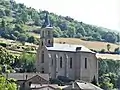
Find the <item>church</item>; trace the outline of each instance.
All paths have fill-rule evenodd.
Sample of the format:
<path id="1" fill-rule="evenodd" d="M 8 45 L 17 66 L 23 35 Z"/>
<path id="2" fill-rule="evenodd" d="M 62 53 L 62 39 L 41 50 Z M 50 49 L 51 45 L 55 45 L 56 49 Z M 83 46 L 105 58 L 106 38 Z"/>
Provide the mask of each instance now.
<path id="1" fill-rule="evenodd" d="M 96 57 L 96 53 L 94 52 L 93 52 L 84 46 L 82 45 L 76 45 L 66 44 L 65 42 L 61 43 L 54 43 L 53 32 L 54 29 L 50 23 L 49 16 L 46 14 L 44 23 L 41 28 L 40 42 L 39 47 L 37 51 L 37 59 L 35 64 L 36 68 L 36 71 L 41 73 L 48 74 L 49 74 L 49 77 L 53 79 L 58 78 L 56 77 L 61 76 L 66 77 L 73 80 L 81 80 L 85 81 L 90 82 L 94 79 L 96 79 L 98 82 L 98 62 Z"/>

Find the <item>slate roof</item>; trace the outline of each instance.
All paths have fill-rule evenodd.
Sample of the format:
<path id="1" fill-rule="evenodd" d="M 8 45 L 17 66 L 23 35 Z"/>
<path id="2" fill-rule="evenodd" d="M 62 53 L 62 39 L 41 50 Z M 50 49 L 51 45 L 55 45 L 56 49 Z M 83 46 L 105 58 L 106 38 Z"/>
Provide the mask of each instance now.
<path id="1" fill-rule="evenodd" d="M 76 80 L 76 81 L 72 83 L 73 84 L 68 86 L 68 87 L 63 88 L 63 90 L 72 90 L 70 89 L 75 90 L 104 90 L 100 88 L 99 87 L 87 82 L 79 80 Z"/>
<path id="2" fill-rule="evenodd" d="M 37 75 L 38 75 L 42 78 L 48 81 L 49 81 L 49 75 L 48 74 L 34 73 L 9 73 L 8 76 L 8 78 L 13 78 L 17 80 L 27 80 Z M 6 76 L 6 74 L 2 74 L 5 76 Z"/>
<path id="3" fill-rule="evenodd" d="M 82 45 L 78 45 L 64 44 L 54 43 L 53 47 L 46 47 L 48 51 L 63 51 L 72 52 L 76 52 L 77 47 L 78 48 L 80 52 L 88 52 L 95 53 L 84 46 Z"/>
<path id="4" fill-rule="evenodd" d="M 60 87 L 56 84 L 48 84 L 50 85 L 46 84 L 41 84 L 43 85 L 37 84 L 31 84 L 31 87 L 30 88 L 34 89 L 38 89 L 50 87 L 51 88 L 58 89 Z"/>
<path id="5" fill-rule="evenodd" d="M 80 89 L 85 90 L 104 90 L 90 83 L 86 83 L 76 82 Z"/>

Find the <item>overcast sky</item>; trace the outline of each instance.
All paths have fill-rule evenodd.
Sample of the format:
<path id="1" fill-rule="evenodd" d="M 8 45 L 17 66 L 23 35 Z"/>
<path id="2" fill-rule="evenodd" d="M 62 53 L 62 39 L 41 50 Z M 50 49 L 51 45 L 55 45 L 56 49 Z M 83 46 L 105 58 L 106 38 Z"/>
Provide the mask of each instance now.
<path id="1" fill-rule="evenodd" d="M 23 3 L 28 6 L 32 7 L 36 9 L 47 10 L 47 11 L 52 12 L 56 14 L 65 16 L 69 16 L 75 19 L 75 20 L 82 21 L 82 22 L 95 25 L 100 26 L 111 29 L 115 30 L 120 31 L 120 0 L 14 0 L 21 3 Z"/>

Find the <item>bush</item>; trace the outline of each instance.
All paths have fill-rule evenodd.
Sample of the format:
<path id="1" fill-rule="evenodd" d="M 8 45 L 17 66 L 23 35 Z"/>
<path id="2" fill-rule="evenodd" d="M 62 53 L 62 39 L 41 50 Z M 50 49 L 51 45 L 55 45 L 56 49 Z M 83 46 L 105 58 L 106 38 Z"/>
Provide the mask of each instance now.
<path id="1" fill-rule="evenodd" d="M 101 49 L 100 53 L 105 53 L 105 49 Z"/>
<path id="2" fill-rule="evenodd" d="M 6 43 L 0 43 L 0 46 L 5 47 L 7 46 Z"/>
<path id="3" fill-rule="evenodd" d="M 114 52 L 119 54 L 120 52 L 120 48 L 118 47 L 119 48 L 115 48 Z"/>

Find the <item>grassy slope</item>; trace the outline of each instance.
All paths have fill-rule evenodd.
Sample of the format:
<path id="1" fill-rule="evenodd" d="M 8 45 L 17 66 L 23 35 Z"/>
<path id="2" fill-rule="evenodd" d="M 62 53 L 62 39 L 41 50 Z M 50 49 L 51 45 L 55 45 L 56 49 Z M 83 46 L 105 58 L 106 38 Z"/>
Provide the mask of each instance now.
<path id="1" fill-rule="evenodd" d="M 120 46 L 115 44 L 105 42 L 91 41 L 85 41 L 80 39 L 72 38 L 55 38 L 54 41 L 55 39 L 55 43 L 64 42 L 68 44 L 74 44 L 81 45 L 79 44 L 86 46 L 87 48 L 96 50 L 100 51 L 101 49 L 105 49 L 107 52 L 107 44 L 110 44 L 111 45 L 111 49 L 109 50 L 114 51 L 115 47 L 116 48 Z"/>

